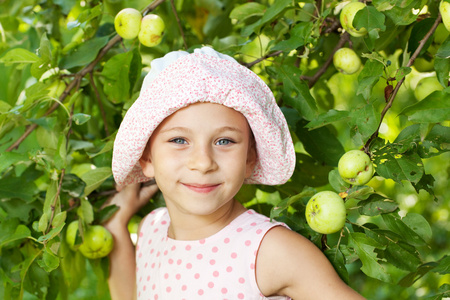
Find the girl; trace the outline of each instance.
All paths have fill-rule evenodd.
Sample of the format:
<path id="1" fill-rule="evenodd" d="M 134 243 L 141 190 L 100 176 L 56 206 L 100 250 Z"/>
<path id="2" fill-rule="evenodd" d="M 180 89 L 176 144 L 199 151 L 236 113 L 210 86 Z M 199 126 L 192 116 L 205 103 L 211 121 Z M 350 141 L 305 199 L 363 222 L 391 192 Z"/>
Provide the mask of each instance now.
<path id="1" fill-rule="evenodd" d="M 245 182 L 272 185 L 285 183 L 292 175 L 295 165 L 295 152 L 286 121 L 267 85 L 255 74 L 229 57 L 204 46 L 191 54 L 184 52 L 173 52 L 160 59 L 153 60 L 151 70 L 145 79 L 139 98 L 128 111 L 118 132 L 115 142 L 112 168 L 119 192 L 111 201 L 121 208 L 106 225 L 115 238 L 115 247 L 110 256 L 110 272 L 109 283 L 112 299 L 363 299 L 358 294 L 342 282 L 325 256 L 307 239 L 288 229 L 285 224 L 271 221 L 266 217 L 244 207 L 233 198 Z M 157 209 L 145 217 L 141 223 L 136 250 L 131 242 L 127 229 L 128 220 L 144 205 L 157 189 L 153 186 L 140 188 L 140 183 L 154 178 L 164 197 L 166 207 Z"/>

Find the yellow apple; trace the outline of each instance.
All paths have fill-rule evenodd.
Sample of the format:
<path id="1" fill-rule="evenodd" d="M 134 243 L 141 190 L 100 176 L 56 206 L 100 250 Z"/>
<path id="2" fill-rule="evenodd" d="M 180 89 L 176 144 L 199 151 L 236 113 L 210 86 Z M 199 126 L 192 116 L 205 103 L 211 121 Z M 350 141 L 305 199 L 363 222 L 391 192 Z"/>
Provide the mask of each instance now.
<path id="1" fill-rule="evenodd" d="M 330 191 L 322 191 L 311 197 L 307 204 L 305 214 L 308 225 L 316 232 L 324 234 L 329 234 L 337 232 L 344 227 L 346 219 L 346 208 L 343 200 L 337 193 Z"/>
<path id="2" fill-rule="evenodd" d="M 362 29 L 358 30 L 353 26 L 353 20 L 357 12 L 362 9 L 366 6 L 364 3 L 360 2 L 350 2 L 349 4 L 345 5 L 340 14 L 340 22 L 342 27 L 351 35 L 355 37 L 361 37 L 367 34 L 367 30 L 364 28 L 360 28 Z"/>
<path id="3" fill-rule="evenodd" d="M 343 47 L 336 51 L 333 57 L 333 63 L 337 70 L 338 70 L 342 73 L 348 75 L 353 74 L 359 70 L 361 66 L 361 61 L 359 57 L 355 52 L 355 51 L 349 48 L 348 48 Z"/>
<path id="4" fill-rule="evenodd" d="M 450 3 L 443 0 L 441 0 L 439 7 L 440 15 L 441 13 L 443 23 L 448 31 L 450 31 Z"/>
<path id="5" fill-rule="evenodd" d="M 141 28 L 138 35 L 139 41 L 145 46 L 149 47 L 153 47 L 157 45 L 161 42 L 164 32 L 165 28 L 165 24 L 162 18 L 157 15 L 153 14 L 148 14 L 142 18 L 141 24 Z"/>
<path id="6" fill-rule="evenodd" d="M 117 33 L 120 36 L 124 39 L 133 39 L 137 37 L 139 33 L 140 29 L 142 16 L 140 12 L 133 8 L 125 8 L 118 12 L 114 20 L 114 26 Z"/>

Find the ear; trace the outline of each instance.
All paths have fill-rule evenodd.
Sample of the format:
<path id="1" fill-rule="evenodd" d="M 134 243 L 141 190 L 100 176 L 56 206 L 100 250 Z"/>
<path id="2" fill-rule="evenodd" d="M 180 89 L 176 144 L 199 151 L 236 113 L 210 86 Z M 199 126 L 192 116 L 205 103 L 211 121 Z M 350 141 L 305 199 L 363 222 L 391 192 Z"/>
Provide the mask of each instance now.
<path id="1" fill-rule="evenodd" d="M 252 176 L 257 160 L 257 156 L 256 143 L 253 137 L 250 140 L 247 154 L 246 169 L 246 174 L 245 178 L 249 178 Z"/>
<path id="2" fill-rule="evenodd" d="M 139 163 L 142 169 L 143 173 L 146 177 L 153 178 L 155 173 L 150 154 L 148 150 L 148 147 L 146 147 L 141 158 L 139 159 Z"/>

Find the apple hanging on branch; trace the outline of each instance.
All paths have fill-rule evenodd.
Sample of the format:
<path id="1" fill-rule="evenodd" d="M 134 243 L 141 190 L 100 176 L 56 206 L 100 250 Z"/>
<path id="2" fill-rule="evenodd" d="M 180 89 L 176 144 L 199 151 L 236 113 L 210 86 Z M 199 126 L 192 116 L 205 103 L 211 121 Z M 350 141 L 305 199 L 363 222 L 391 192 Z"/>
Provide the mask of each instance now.
<path id="1" fill-rule="evenodd" d="M 444 0 L 441 0 L 439 7 L 439 11 L 442 17 L 442 20 L 444 25 L 448 32 L 449 30 L 450 32 L 450 3 Z"/>
<path id="2" fill-rule="evenodd" d="M 338 171 L 342 179 L 346 182 L 350 184 L 359 186 L 365 184 L 370 181 L 373 175 L 373 164 L 369 156 L 365 152 L 358 150 L 350 150 L 343 155 L 340 159 L 338 163 Z"/>
<path id="3" fill-rule="evenodd" d="M 349 75 L 356 73 L 360 69 L 361 65 L 361 61 L 359 57 L 354 50 L 345 47 L 337 50 L 333 57 L 333 63 L 337 70 L 344 74 Z"/>
<path id="4" fill-rule="evenodd" d="M 346 208 L 343 200 L 337 193 L 330 191 L 322 191 L 311 197 L 307 204 L 305 214 L 308 225 L 315 231 L 322 234 L 331 234 L 339 231 L 344 227 L 346 219 Z"/>
<path id="5" fill-rule="evenodd" d="M 138 35 L 138 38 L 141 44 L 148 47 L 153 47 L 159 44 L 163 37 L 165 28 L 165 24 L 162 18 L 155 14 L 148 14 L 142 18 L 141 24 L 141 28 Z"/>
<path id="6" fill-rule="evenodd" d="M 340 14 L 340 21 L 341 25 L 345 31 L 346 31 L 351 35 L 355 37 L 361 37 L 367 34 L 367 30 L 364 28 L 362 28 L 358 30 L 353 26 L 353 21 L 355 16 L 358 11 L 366 7 L 365 3 L 359 2 L 351 2 L 346 5 L 345 5 Z"/>
<path id="7" fill-rule="evenodd" d="M 114 26 L 117 33 L 120 36 L 124 39 L 133 39 L 137 37 L 139 33 L 141 25 L 142 16 L 140 12 L 133 8 L 127 8 L 120 10 L 115 17 L 114 22 Z"/>

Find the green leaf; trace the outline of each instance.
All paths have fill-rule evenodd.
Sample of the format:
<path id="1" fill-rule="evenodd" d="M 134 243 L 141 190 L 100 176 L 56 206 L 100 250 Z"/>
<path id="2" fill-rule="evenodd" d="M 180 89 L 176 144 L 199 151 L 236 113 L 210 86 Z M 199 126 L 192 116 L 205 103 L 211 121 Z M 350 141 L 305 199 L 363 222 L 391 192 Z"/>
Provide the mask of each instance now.
<path id="1" fill-rule="evenodd" d="M 292 0 L 277 0 L 268 8 L 267 9 L 261 19 L 252 24 L 247 26 L 242 29 L 241 34 L 243 36 L 248 36 L 252 34 L 253 32 L 257 33 L 261 27 L 265 24 L 270 22 L 277 17 L 280 13 L 284 11 L 285 8 L 291 4 L 292 4 Z"/>
<path id="2" fill-rule="evenodd" d="M 357 12 L 355 16 L 353 21 L 353 25 L 356 29 L 360 30 L 361 28 L 365 28 L 373 40 L 377 39 L 379 36 L 378 32 L 387 30 L 384 24 L 385 20 L 385 15 L 377 10 L 374 6 L 366 6 L 366 7 Z"/>
<path id="3" fill-rule="evenodd" d="M 104 91 L 114 103 L 121 103 L 129 98 L 130 87 L 129 74 L 130 70 L 130 66 L 133 56 L 133 52 L 127 52 L 113 56 L 107 61 L 101 74 L 104 78 Z"/>
<path id="4" fill-rule="evenodd" d="M 107 167 L 101 167 L 89 171 L 85 173 L 81 176 L 81 178 L 86 184 L 85 190 L 84 191 L 84 195 L 86 196 L 99 187 L 105 180 L 109 178 L 112 174 L 111 168 Z"/>
<path id="5" fill-rule="evenodd" d="M 410 53 L 414 53 L 425 36 L 430 30 L 434 24 L 435 20 L 434 18 L 427 18 L 419 22 L 416 22 L 413 27 L 411 33 L 408 43 L 408 50 L 406 50 Z M 431 44 L 433 40 L 432 38 L 429 38 L 425 44 L 419 55 L 423 55 Z"/>
<path id="6" fill-rule="evenodd" d="M 63 223 L 57 227 L 52 228 L 48 234 L 41 236 L 38 238 L 38 242 L 44 243 L 49 241 L 56 237 L 61 231 L 63 228 L 65 224 L 66 223 Z"/>
<path id="7" fill-rule="evenodd" d="M 323 164 L 319 161 L 306 154 L 297 153 L 297 159 L 296 170 L 291 178 L 291 180 L 297 184 L 302 184 L 311 187 L 319 187 L 324 185 L 328 183 L 328 174 L 333 167 Z"/>
<path id="8" fill-rule="evenodd" d="M 247 19 L 248 18 L 258 16 L 262 16 L 266 10 L 266 6 L 262 4 L 255 2 L 249 2 L 235 7 L 231 12 L 229 16 L 232 19 L 236 19 L 241 22 Z"/>
<path id="9" fill-rule="evenodd" d="M 328 259 L 332 264 L 334 268 L 340 277 L 344 282 L 348 284 L 349 282 L 349 275 L 347 270 L 345 266 L 345 259 L 342 253 L 339 249 L 335 248 L 331 249 L 328 249 L 324 251 L 324 253 Z"/>
<path id="10" fill-rule="evenodd" d="M 364 141 L 368 139 L 378 127 L 381 117 L 375 108 L 373 104 L 370 103 L 362 107 L 355 109 L 351 111 L 349 116 L 351 119 L 348 123 L 354 126 L 351 131 L 352 136 L 359 134 L 361 139 Z"/>
<path id="11" fill-rule="evenodd" d="M 361 269 L 367 276 L 378 279 L 385 282 L 391 282 L 390 274 L 388 274 L 383 266 L 381 265 L 380 260 L 377 256 L 375 249 L 384 249 L 385 247 L 369 237 L 362 233 L 350 233 L 349 238 L 349 246 L 354 248 L 361 261 L 363 265 Z"/>
<path id="12" fill-rule="evenodd" d="M 290 37 L 288 40 L 284 40 L 277 44 L 272 48 L 272 51 L 281 50 L 287 52 L 295 49 L 306 44 L 310 41 L 311 33 L 312 35 L 314 23 L 310 22 L 303 22 L 305 23 L 300 23 L 295 26 L 290 32 Z"/>
<path id="13" fill-rule="evenodd" d="M 405 108 L 400 114 L 408 116 L 408 120 L 418 123 L 437 123 L 445 121 L 450 119 L 450 87 L 442 91 L 435 91 L 429 95 L 421 101 Z"/>
<path id="14" fill-rule="evenodd" d="M 13 64 L 18 64 L 17 68 L 23 68 L 25 65 L 34 63 L 40 60 L 39 56 L 25 49 L 21 48 L 14 48 L 6 53 L 1 59 L 0 57 L 0 63 L 4 63 L 5 65 L 9 66 Z"/>
<path id="15" fill-rule="evenodd" d="M 46 272 L 50 272 L 54 270 L 59 266 L 60 260 L 59 258 L 46 248 L 42 255 L 42 259 L 41 259 L 37 261 L 40 267 L 42 267 Z"/>
<path id="16" fill-rule="evenodd" d="M 376 170 L 377 174 L 385 178 L 389 178 L 399 183 L 403 180 L 407 180 L 413 183 L 418 183 L 424 174 L 423 162 L 416 152 L 400 154 L 394 145 L 389 144 L 384 147 L 375 151 L 374 152 L 374 163 L 376 166 Z"/>
<path id="17" fill-rule="evenodd" d="M 310 129 L 314 129 L 330 124 L 334 122 L 345 120 L 349 118 L 350 112 L 348 111 L 341 111 L 333 109 L 331 109 L 326 112 L 321 114 L 320 114 L 309 122 L 305 127 Z"/>
<path id="18" fill-rule="evenodd" d="M 81 199 L 81 204 L 77 211 L 78 216 L 83 220 L 84 220 L 86 224 L 90 224 L 92 223 L 94 219 L 94 215 L 93 208 L 90 202 L 86 199 Z"/>
<path id="19" fill-rule="evenodd" d="M 28 156 L 25 154 L 13 152 L 2 152 L 4 153 L 0 153 L 0 173 L 2 172 L 12 165 L 17 163 L 19 162 L 23 162 L 28 160 Z M 1 182 L 0 180 L 0 184 L 1 186 Z"/>
<path id="20" fill-rule="evenodd" d="M 72 115 L 72 118 L 76 125 L 81 125 L 85 123 L 91 119 L 91 116 L 87 114 L 79 113 Z"/>
<path id="21" fill-rule="evenodd" d="M 289 105 L 296 109 L 305 119 L 310 120 L 314 119 L 317 113 L 317 107 L 314 99 L 310 93 L 308 85 L 302 80 L 300 80 L 301 70 L 294 66 L 288 65 L 282 65 L 281 68 L 278 68 L 278 75 L 283 83 L 283 91 L 285 95 L 284 101 Z"/>
<path id="22" fill-rule="evenodd" d="M 385 257 L 387 260 L 387 262 L 403 270 L 412 271 L 416 270 L 418 266 L 422 263 L 419 257 L 419 255 L 415 248 L 410 245 L 400 242 L 395 242 L 397 243 L 390 242 L 387 247 L 385 253 Z"/>
<path id="23" fill-rule="evenodd" d="M 434 66 L 436 73 L 437 78 L 441 85 L 445 86 L 446 83 L 448 83 L 450 76 L 450 61 L 448 58 L 444 58 L 436 57 L 434 62 Z M 450 48 L 450 41 L 449 43 L 448 42 Z"/>
<path id="24" fill-rule="evenodd" d="M 354 186 L 350 189 L 348 190 L 348 194 L 346 197 L 347 200 L 352 199 L 363 200 L 367 199 L 370 195 L 374 193 L 374 189 L 371 187 L 363 185 L 364 186 Z"/>
<path id="25" fill-rule="evenodd" d="M 447 59 L 447 63 L 448 62 L 448 58 L 450 58 L 450 38 L 447 38 L 442 44 L 439 48 L 436 54 L 436 57 L 442 59 Z"/>
<path id="26" fill-rule="evenodd" d="M 81 44 L 70 52 L 67 56 L 65 56 L 61 59 L 60 66 L 61 69 L 69 69 L 80 66 L 84 66 L 91 62 L 96 58 L 99 51 L 107 44 L 109 37 L 107 36 L 102 37 L 94 38 L 85 42 Z"/>
<path id="27" fill-rule="evenodd" d="M 84 192 L 86 185 L 86 183 L 80 178 L 77 175 L 69 173 L 64 176 L 61 188 L 62 191 L 67 193 L 72 197 L 78 198 L 82 196 Z"/>
<path id="28" fill-rule="evenodd" d="M 417 233 L 405 224 L 402 219 L 398 217 L 391 214 L 383 214 L 382 217 L 387 227 L 394 232 L 398 234 L 406 241 L 411 244 L 415 246 L 423 246 L 427 245 L 426 241 Z"/>
<path id="29" fill-rule="evenodd" d="M 431 270 L 434 272 L 443 275 L 450 274 L 450 256 L 446 255 L 443 257 L 438 261 L 437 262 L 437 266 L 433 269 Z"/>
<path id="30" fill-rule="evenodd" d="M 427 263 L 422 265 L 417 268 L 417 270 L 412 272 L 408 274 L 399 281 L 399 285 L 404 287 L 408 287 L 414 284 L 414 283 L 425 275 L 437 266 L 437 262 L 430 262 L 432 263 Z"/>
<path id="31" fill-rule="evenodd" d="M 55 227 L 59 227 L 62 223 L 64 226 L 65 222 L 67 215 L 67 211 L 63 211 L 59 213 L 57 213 L 54 217 L 54 218 L 52 222 L 52 226 Z"/>
<path id="32" fill-rule="evenodd" d="M 359 209 L 358 210 L 361 215 L 374 216 L 382 214 L 389 213 L 394 211 L 398 208 L 398 204 L 392 200 L 385 197 L 379 194 L 373 194 L 366 200 L 358 202 Z"/>
<path id="33" fill-rule="evenodd" d="M 30 202 L 34 200 L 34 194 L 37 188 L 34 182 L 25 181 L 19 177 L 6 177 L 1 179 L 0 180 L 0 198 L 12 199 L 16 199 L 18 198 L 22 199 L 27 202 Z M 20 189 L 16 188 L 20 186 Z"/>
<path id="34" fill-rule="evenodd" d="M 28 227 L 22 224 L 19 224 L 15 229 L 15 230 L 12 234 L 8 235 L 4 235 L 3 230 L 2 231 L 3 234 L 0 237 L 0 249 L 2 248 L 9 243 L 31 237 L 31 232 Z"/>
<path id="35" fill-rule="evenodd" d="M 66 168 L 67 162 L 66 163 L 67 156 L 66 137 L 65 135 L 60 135 L 58 141 L 57 151 L 56 152 L 54 158 L 55 167 L 60 170 Z"/>
<path id="36" fill-rule="evenodd" d="M 397 71 L 395 75 L 395 80 L 398 81 L 402 80 L 404 77 L 410 73 L 411 73 L 411 68 L 407 67 L 400 67 Z"/>
<path id="37" fill-rule="evenodd" d="M 384 68 L 384 64 L 379 61 L 370 59 L 365 62 L 363 69 L 358 76 L 358 82 L 357 95 L 362 95 L 365 99 L 369 99 L 372 93 L 372 89 L 378 82 L 383 74 Z"/>
<path id="38" fill-rule="evenodd" d="M 309 130 L 299 125 L 296 131 L 297 136 L 303 144 L 306 151 L 314 158 L 319 162 L 323 162 L 330 166 L 337 166 L 338 162 L 340 158 L 345 152 L 344 148 L 340 142 L 336 137 L 329 129 L 328 127 L 323 127 L 312 130 Z"/>
<path id="39" fill-rule="evenodd" d="M 430 225 L 426 219 L 421 215 L 416 213 L 411 213 L 411 212 L 406 215 L 406 216 L 402 218 L 402 220 L 406 225 L 407 226 L 418 235 L 426 242 L 430 242 L 432 238 L 432 230 Z"/>
<path id="40" fill-rule="evenodd" d="M 415 0 L 411 1 L 395 1 L 396 4 L 393 5 L 391 4 L 388 9 L 383 9 L 384 13 L 387 16 L 392 19 L 395 25 L 401 26 L 402 25 L 408 25 L 412 23 L 417 20 L 418 14 L 413 14 L 413 9 L 415 9 L 422 6 L 420 0 Z M 390 2 L 392 1 L 379 0 L 374 2 L 374 7 L 378 8 L 377 6 L 379 2 Z"/>
<path id="41" fill-rule="evenodd" d="M 338 171 L 337 168 L 330 171 L 328 177 L 328 181 L 335 191 L 340 192 L 345 192 L 350 186 L 350 184 L 349 184 L 344 181 L 343 180 Z"/>

